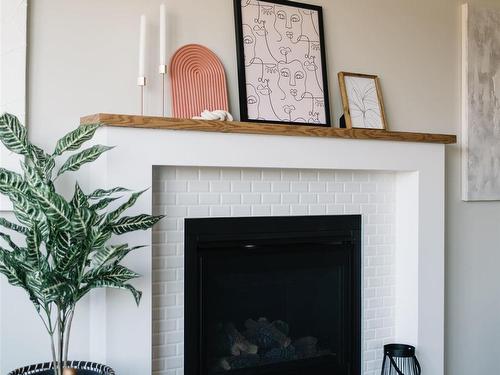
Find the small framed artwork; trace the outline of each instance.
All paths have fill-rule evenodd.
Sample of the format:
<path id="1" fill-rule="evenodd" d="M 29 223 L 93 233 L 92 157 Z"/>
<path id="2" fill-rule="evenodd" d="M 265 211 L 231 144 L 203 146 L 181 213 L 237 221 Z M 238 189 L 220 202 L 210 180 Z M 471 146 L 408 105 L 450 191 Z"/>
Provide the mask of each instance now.
<path id="1" fill-rule="evenodd" d="M 317 6 L 282 0 L 234 0 L 236 27 L 241 121 L 295 124 L 321 126 L 330 126 L 330 114 L 326 64 L 322 8 Z"/>
<path id="2" fill-rule="evenodd" d="M 377 129 L 387 130 L 387 123 L 383 100 L 379 78 L 374 75 L 370 75 L 354 73 L 340 72 L 338 75 L 346 126 L 348 128 Z"/>

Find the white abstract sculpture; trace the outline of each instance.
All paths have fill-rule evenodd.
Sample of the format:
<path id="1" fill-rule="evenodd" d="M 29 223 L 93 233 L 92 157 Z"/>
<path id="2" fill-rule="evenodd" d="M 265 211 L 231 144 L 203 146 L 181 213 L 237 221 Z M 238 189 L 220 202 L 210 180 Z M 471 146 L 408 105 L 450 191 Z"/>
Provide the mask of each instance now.
<path id="1" fill-rule="evenodd" d="M 200 116 L 196 116 L 192 119 L 199 120 L 204 120 L 223 121 L 233 121 L 233 116 L 228 112 L 224 110 L 220 110 L 210 111 L 206 110 L 202 112 Z"/>

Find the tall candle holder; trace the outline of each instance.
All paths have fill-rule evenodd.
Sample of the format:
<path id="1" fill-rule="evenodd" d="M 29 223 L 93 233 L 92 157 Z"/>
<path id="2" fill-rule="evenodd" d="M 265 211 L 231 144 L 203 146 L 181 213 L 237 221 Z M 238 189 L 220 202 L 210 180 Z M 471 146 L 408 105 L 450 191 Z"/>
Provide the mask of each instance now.
<path id="1" fill-rule="evenodd" d="M 138 77 L 137 82 L 137 84 L 140 88 L 141 92 L 140 94 L 141 98 L 140 103 L 141 101 L 141 115 L 144 115 L 145 90 L 146 82 L 146 77 L 142 76 L 144 77 Z"/>
<path id="2" fill-rule="evenodd" d="M 162 115 L 164 118 L 166 114 L 165 107 L 165 102 L 166 100 L 165 95 L 166 87 L 165 89 L 166 83 L 167 65 L 161 64 L 163 65 L 159 65 L 159 73 L 162 77 Z"/>

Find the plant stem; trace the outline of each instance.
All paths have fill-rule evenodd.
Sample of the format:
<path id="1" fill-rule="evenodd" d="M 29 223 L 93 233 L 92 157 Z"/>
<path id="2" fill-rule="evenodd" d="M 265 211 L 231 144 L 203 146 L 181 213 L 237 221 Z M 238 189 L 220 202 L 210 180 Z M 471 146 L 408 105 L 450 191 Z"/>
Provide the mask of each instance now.
<path id="1" fill-rule="evenodd" d="M 58 306 L 57 311 L 58 319 L 57 317 L 58 335 L 58 365 L 59 373 L 62 375 L 63 371 L 63 355 L 64 347 L 63 349 L 64 343 L 65 321 L 64 315 Z"/>
<path id="2" fill-rule="evenodd" d="M 68 365 L 68 356 L 69 344 L 71 329 L 74 313 L 75 307 L 73 306 L 70 311 L 67 324 L 66 330 L 66 334 L 64 348 L 65 346 L 64 357 L 64 366 L 67 367 Z"/>
<path id="3" fill-rule="evenodd" d="M 59 369 L 57 367 L 57 361 L 55 348 L 54 341 L 53 332 L 50 336 L 51 346 L 52 356 L 54 372 L 55 375 L 63 375 L 59 373 Z"/>

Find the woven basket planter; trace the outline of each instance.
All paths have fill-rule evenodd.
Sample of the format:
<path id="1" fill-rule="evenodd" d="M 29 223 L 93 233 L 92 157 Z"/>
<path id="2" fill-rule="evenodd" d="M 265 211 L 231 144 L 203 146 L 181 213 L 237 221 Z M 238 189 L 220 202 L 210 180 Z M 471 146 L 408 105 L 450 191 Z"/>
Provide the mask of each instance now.
<path id="1" fill-rule="evenodd" d="M 91 362 L 85 361 L 72 361 L 68 363 L 68 367 L 74 368 L 78 370 L 78 375 L 116 375 L 114 370 L 107 366 Z M 8 375 L 30 375 L 34 374 L 39 375 L 54 375 L 53 367 L 53 363 L 52 362 L 46 363 L 27 366 L 20 368 L 9 373 Z"/>

